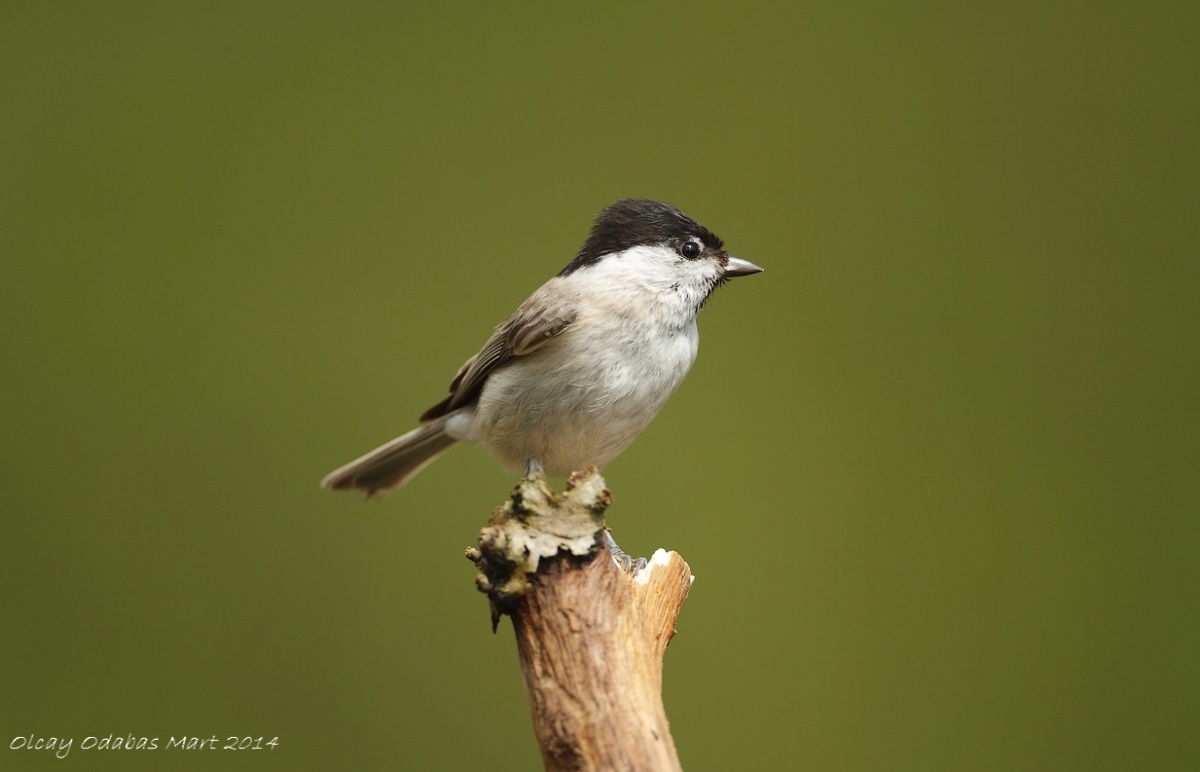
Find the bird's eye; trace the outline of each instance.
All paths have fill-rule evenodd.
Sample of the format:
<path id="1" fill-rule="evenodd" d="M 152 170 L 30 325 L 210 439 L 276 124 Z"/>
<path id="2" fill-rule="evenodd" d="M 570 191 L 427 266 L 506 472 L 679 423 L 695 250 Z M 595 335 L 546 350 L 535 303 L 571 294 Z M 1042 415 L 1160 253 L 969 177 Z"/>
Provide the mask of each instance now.
<path id="1" fill-rule="evenodd" d="M 701 251 L 700 245 L 694 241 L 688 241 L 681 245 L 679 251 L 682 256 L 687 259 L 695 259 L 700 255 Z"/>

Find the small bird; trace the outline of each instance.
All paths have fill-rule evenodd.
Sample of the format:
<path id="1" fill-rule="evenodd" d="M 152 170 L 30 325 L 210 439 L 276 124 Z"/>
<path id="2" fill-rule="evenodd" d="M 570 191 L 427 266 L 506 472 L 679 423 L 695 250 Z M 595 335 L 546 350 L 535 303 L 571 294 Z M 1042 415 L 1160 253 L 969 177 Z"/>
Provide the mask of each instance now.
<path id="1" fill-rule="evenodd" d="M 697 314 L 713 291 L 728 279 L 758 273 L 761 267 L 726 252 L 721 239 L 671 205 L 653 200 L 625 199 L 600 211 L 582 248 L 563 270 L 540 287 L 506 320 L 497 326 L 481 350 L 460 368 L 445 399 L 425 411 L 415 429 L 328 474 L 321 483 L 324 488 L 357 490 L 370 497 L 397 489 L 460 440 L 482 444 L 511 472 L 565 476 L 588 465 L 602 467 L 617 457 L 642 432 L 680 384 L 696 357 L 698 346 Z"/>

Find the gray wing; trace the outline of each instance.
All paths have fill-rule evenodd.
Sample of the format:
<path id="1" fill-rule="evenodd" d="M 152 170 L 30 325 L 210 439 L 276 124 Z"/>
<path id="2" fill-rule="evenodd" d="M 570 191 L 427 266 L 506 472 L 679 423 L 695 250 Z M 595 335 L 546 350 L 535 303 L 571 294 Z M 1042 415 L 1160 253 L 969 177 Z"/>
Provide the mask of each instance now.
<path id="1" fill-rule="evenodd" d="M 476 401 L 488 377 L 499 368 L 516 358 L 530 354 L 566 331 L 578 316 L 578 311 L 565 302 L 551 304 L 546 302 L 543 293 L 538 292 L 528 300 L 507 320 L 498 326 L 480 351 L 462 366 L 450 385 L 448 397 L 427 410 L 419 419 L 423 422 L 432 420 Z"/>

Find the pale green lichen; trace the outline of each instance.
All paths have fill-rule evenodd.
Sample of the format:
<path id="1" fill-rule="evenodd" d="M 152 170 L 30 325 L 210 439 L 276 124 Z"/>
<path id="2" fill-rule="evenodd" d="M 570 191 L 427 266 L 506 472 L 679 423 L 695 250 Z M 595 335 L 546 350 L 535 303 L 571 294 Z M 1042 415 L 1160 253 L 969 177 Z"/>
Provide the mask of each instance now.
<path id="1" fill-rule="evenodd" d="M 563 494 L 555 494 L 541 475 L 525 478 L 514 490 L 509 501 L 493 512 L 488 525 L 481 531 L 478 548 L 468 548 L 467 555 L 480 569 L 475 581 L 480 590 L 488 594 L 492 608 L 493 629 L 508 606 L 527 591 L 530 585 L 529 576 L 536 573 L 542 559 L 566 553 L 583 559 L 602 550 L 605 526 L 604 513 L 611 501 L 611 495 L 595 466 L 571 475 Z"/>

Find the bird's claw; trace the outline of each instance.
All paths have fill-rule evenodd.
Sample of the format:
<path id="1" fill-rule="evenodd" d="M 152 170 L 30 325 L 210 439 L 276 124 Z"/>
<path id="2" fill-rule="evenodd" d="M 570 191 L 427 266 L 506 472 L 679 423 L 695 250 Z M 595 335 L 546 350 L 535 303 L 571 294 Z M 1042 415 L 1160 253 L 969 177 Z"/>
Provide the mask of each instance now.
<path id="1" fill-rule="evenodd" d="M 647 566 L 647 558 L 635 558 L 622 550 L 615 541 L 612 535 L 611 529 L 605 528 L 605 534 L 606 542 L 613 560 L 616 565 L 627 574 L 635 575 Z"/>

